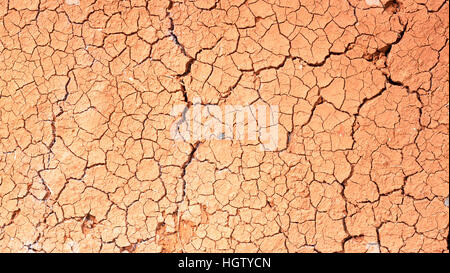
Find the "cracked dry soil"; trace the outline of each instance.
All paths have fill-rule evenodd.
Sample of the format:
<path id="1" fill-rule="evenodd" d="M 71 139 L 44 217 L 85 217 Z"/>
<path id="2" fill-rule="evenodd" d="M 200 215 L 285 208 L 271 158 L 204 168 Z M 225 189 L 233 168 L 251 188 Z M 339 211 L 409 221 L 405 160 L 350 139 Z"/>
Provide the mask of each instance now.
<path id="1" fill-rule="evenodd" d="M 442 0 L 195 0 L 126 0 L 9 0 L 0 2 L 0 252 L 448 252 L 449 214 L 449 2 Z M 177 118 L 170 115 L 173 106 L 182 104 L 190 107 L 197 96 L 202 104 L 225 105 L 279 105 L 278 148 L 273 151 L 260 151 L 257 141 L 232 140 L 174 141 L 168 131 Z"/>

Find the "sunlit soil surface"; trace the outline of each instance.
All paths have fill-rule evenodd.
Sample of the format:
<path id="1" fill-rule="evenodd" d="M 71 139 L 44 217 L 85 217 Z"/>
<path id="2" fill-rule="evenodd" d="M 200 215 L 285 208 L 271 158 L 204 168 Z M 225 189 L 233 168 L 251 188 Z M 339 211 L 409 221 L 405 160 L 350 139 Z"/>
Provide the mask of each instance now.
<path id="1" fill-rule="evenodd" d="M 326 1 L 262 0 L 130 1 L 106 0 L 0 1 L 0 252 L 448 252 L 449 212 L 449 2 L 442 0 L 350 0 Z M 170 115 L 175 105 L 191 108 L 205 105 L 278 106 L 279 112 L 276 122 L 278 137 L 275 149 L 261 149 L 261 139 L 216 138 L 175 140 L 170 129 L 180 116 Z"/>

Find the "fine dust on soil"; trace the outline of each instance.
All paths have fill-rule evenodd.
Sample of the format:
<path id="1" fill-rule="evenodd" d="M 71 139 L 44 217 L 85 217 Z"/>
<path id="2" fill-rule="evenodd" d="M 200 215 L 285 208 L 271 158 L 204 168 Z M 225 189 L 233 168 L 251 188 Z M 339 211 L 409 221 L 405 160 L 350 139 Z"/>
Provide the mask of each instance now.
<path id="1" fill-rule="evenodd" d="M 448 252 L 449 214 L 449 2 L 442 0 L 308 0 L 304 1 L 282 0 L 172 0 L 28 0 L 0 1 L 0 252 L 404 252 Z M 192 106 L 193 98 L 200 98 L 202 105 L 279 105 L 279 142 L 276 150 L 262 151 L 256 141 L 220 139 L 197 141 L 176 141 L 171 138 L 170 127 L 177 118 L 170 115 L 173 105 Z"/>

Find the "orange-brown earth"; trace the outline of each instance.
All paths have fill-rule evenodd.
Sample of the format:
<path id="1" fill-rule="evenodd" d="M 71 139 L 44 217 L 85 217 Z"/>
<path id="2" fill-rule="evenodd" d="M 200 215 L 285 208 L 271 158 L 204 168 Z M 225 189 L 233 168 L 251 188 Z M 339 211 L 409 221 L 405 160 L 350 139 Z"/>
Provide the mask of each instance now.
<path id="1" fill-rule="evenodd" d="M 7 0 L 0 3 L 0 252 L 301 252 L 448 252 L 449 214 L 449 2 L 442 0 L 265 0 L 172 0 Z M 273 151 L 260 151 L 257 141 L 231 140 L 174 141 L 168 132 L 176 117 L 170 115 L 173 105 L 191 106 L 197 96 L 202 104 L 227 105 L 279 105 L 279 147 Z"/>

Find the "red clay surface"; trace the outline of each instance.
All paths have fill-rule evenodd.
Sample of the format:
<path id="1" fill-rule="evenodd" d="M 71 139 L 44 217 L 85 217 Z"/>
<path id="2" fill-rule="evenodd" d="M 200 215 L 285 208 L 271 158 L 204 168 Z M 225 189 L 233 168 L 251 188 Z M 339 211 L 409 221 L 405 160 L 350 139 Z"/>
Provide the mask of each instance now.
<path id="1" fill-rule="evenodd" d="M 449 214 L 449 2 L 441 0 L 352 0 L 324 1 L 262 0 L 130 1 L 98 0 L 8 0 L 0 3 L 0 252 L 359 252 L 448 252 Z M 170 115 L 173 105 L 189 105 L 198 96 L 203 104 L 232 105 L 279 105 L 279 145 L 276 151 L 261 151 L 255 141 L 215 140 L 178 142 L 171 139 L 169 130 L 175 118 Z"/>

